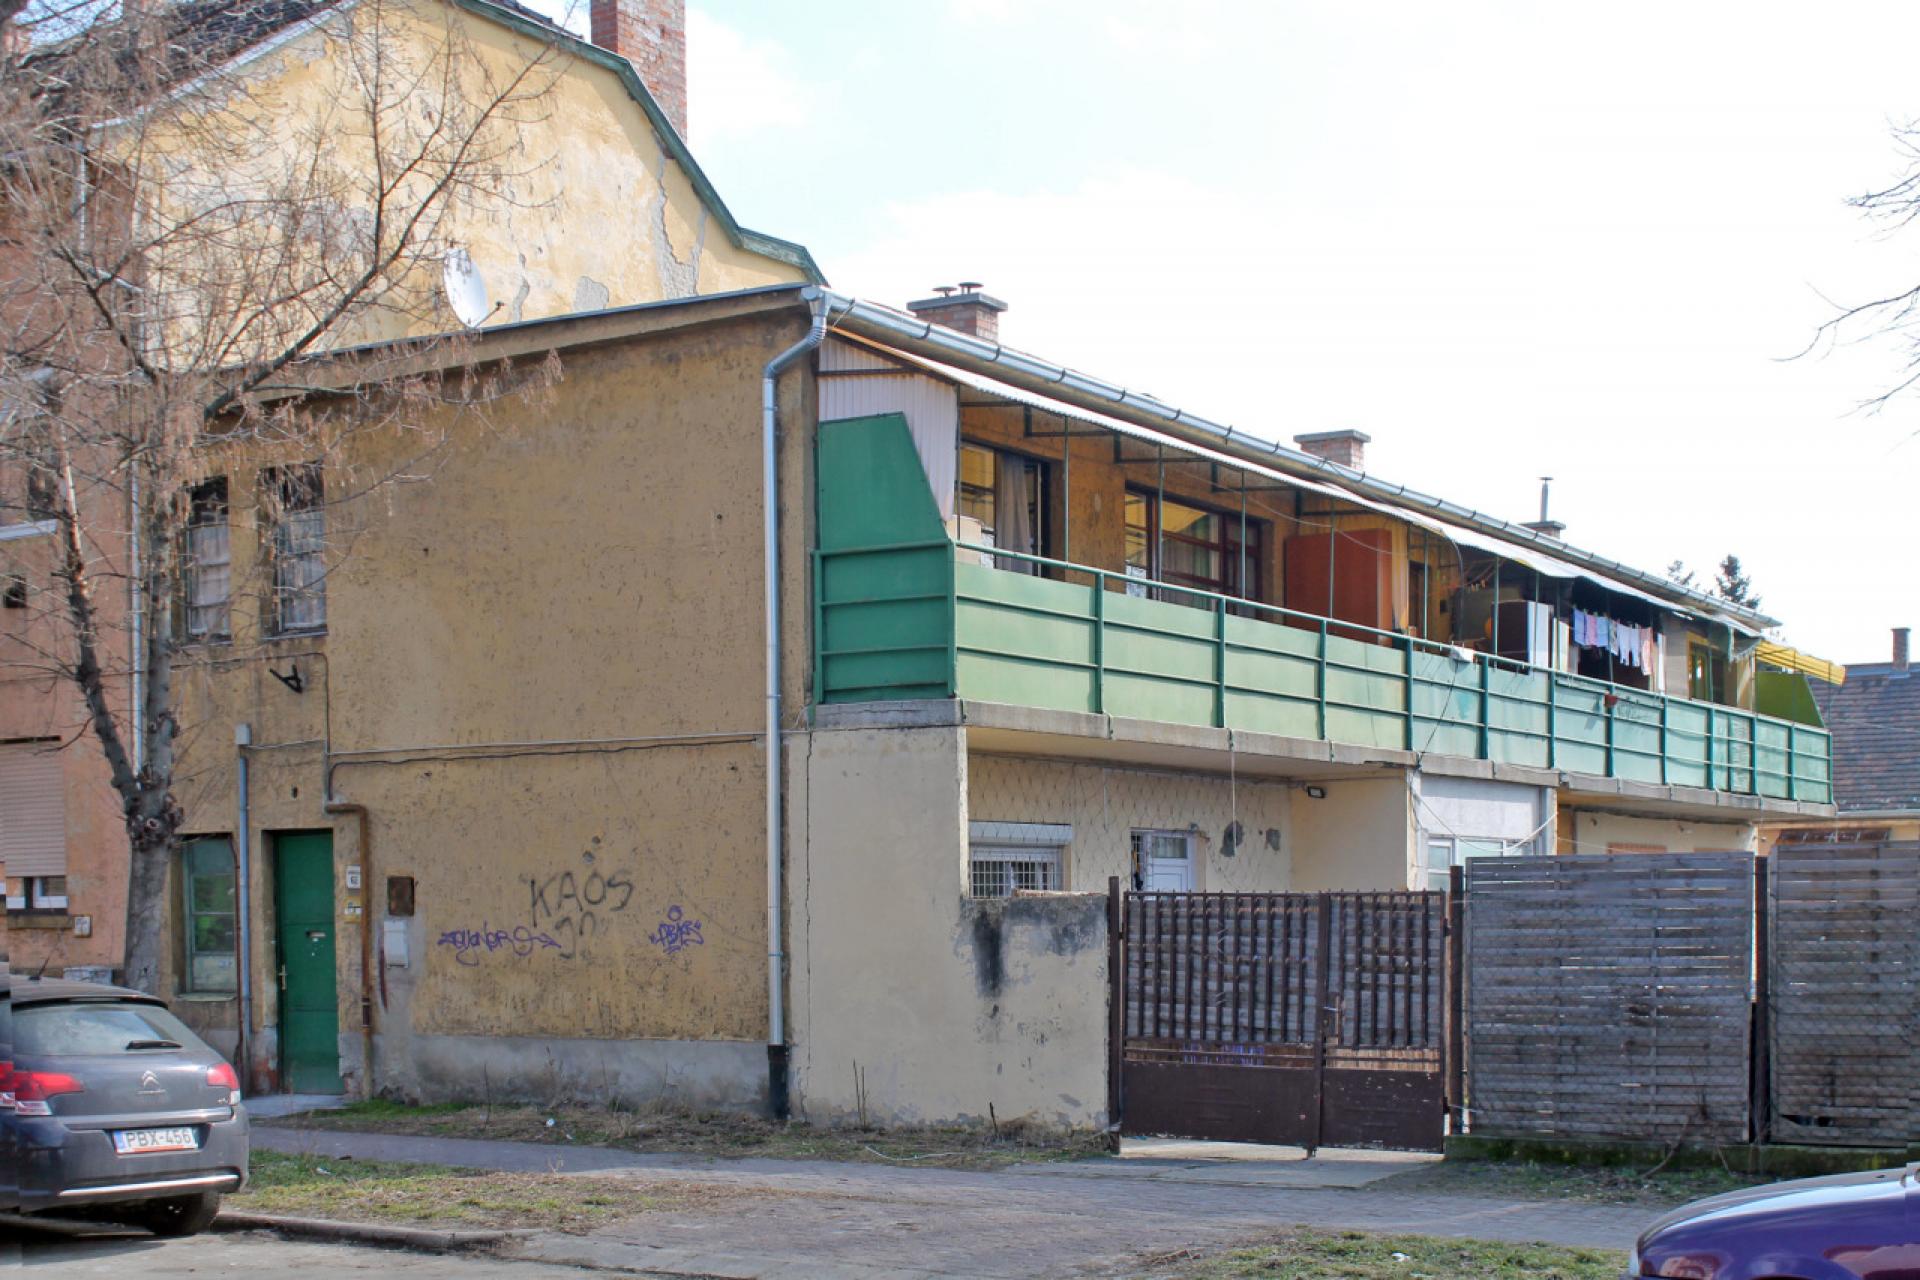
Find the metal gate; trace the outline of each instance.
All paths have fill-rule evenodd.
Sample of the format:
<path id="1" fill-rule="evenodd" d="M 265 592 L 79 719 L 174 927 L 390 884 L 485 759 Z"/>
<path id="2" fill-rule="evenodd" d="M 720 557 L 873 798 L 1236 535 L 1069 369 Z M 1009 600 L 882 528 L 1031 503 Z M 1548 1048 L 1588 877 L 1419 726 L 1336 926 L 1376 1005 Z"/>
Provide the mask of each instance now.
<path id="1" fill-rule="evenodd" d="M 1176 1136 L 1306 1146 L 1363 1146 L 1439 1150 L 1444 1137 L 1446 1060 L 1446 894 L 1417 892 L 1296 894 L 1126 893 L 1122 901 L 1114 887 L 1113 1102 L 1123 1134 Z"/>

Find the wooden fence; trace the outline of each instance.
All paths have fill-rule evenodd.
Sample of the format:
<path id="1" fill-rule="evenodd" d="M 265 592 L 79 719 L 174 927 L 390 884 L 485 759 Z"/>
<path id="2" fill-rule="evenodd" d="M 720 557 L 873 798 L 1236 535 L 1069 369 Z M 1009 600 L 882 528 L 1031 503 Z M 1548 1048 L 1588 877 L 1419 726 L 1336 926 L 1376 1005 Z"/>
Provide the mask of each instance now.
<path id="1" fill-rule="evenodd" d="M 1920 997 L 1920 843 L 1869 846 L 1781 844 L 1772 855 L 1768 981 L 1770 1044 L 1770 1136 L 1774 1141 L 1818 1144 L 1891 1146 L 1920 1141 Z"/>
<path id="2" fill-rule="evenodd" d="M 1475 1135 L 1739 1143 L 1749 1138 L 1751 989 L 1754 960 L 1755 860 L 1744 853 L 1660 855 L 1593 855 L 1469 860 L 1466 869 L 1466 1010 L 1469 1128 Z"/>

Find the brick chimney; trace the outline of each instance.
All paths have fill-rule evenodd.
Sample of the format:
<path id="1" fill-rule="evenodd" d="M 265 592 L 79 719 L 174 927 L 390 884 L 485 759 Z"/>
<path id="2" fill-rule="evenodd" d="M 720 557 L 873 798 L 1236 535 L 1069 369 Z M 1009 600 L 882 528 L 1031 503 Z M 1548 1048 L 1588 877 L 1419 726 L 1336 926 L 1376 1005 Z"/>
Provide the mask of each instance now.
<path id="1" fill-rule="evenodd" d="M 1910 627 L 1900 627 L 1892 629 L 1892 668 L 1897 673 L 1906 673 L 1910 668 L 1909 649 Z"/>
<path id="2" fill-rule="evenodd" d="M 1364 447 L 1372 438 L 1365 433 L 1351 428 L 1298 435 L 1293 439 L 1303 452 L 1335 463 L 1357 471 L 1364 470 Z"/>
<path id="3" fill-rule="evenodd" d="M 645 86 L 683 139 L 687 136 L 686 30 L 685 0 L 590 0 L 590 38 L 594 44 L 626 58 L 634 67 Z"/>
<path id="4" fill-rule="evenodd" d="M 907 310 L 924 319 L 996 344 L 999 340 L 999 314 L 1008 309 L 1008 304 L 983 292 L 981 282 L 966 281 L 957 286 L 936 286 L 935 291 L 940 296 L 908 302 Z"/>

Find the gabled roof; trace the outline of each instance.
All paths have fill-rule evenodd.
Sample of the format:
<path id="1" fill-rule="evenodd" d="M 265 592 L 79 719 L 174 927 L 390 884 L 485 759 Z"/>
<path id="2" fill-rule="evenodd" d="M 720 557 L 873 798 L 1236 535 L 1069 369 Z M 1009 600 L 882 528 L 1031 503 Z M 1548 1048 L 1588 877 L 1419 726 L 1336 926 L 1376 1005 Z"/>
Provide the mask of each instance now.
<path id="1" fill-rule="evenodd" d="M 1842 817 L 1852 812 L 1873 813 L 1908 810 L 1920 813 L 1920 670 L 1896 671 L 1890 663 L 1848 665 L 1845 685 L 1812 684 L 1815 700 L 1832 736 L 1834 800 Z"/>
<path id="2" fill-rule="evenodd" d="M 165 10 L 167 48 L 163 78 L 167 92 L 178 92 L 216 69 L 238 66 L 269 51 L 305 25 L 319 20 L 330 10 L 351 8 L 358 0 L 185 0 Z M 806 247 L 740 226 L 628 59 L 584 40 L 514 0 L 447 0 L 529 38 L 546 42 L 613 73 L 648 119 L 669 157 L 683 170 L 701 201 L 736 247 L 796 267 L 815 285 L 826 280 Z M 59 57 L 59 50 L 49 50 L 43 57 Z"/>

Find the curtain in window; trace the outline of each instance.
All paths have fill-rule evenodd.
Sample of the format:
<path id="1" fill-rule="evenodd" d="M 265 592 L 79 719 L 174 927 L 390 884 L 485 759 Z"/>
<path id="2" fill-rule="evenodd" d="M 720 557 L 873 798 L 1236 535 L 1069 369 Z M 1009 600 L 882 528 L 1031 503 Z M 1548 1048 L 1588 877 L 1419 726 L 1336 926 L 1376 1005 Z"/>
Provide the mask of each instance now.
<path id="1" fill-rule="evenodd" d="M 1033 464 L 1027 459 L 1005 453 L 998 455 L 995 500 L 995 545 L 1003 549 L 1029 554 L 1038 554 L 1030 504 L 1033 484 Z M 1032 574 L 1036 566 L 1026 560 L 1002 559 L 998 567 L 1009 571 Z"/>
<path id="2" fill-rule="evenodd" d="M 285 631 L 318 628 L 324 625 L 324 510 L 315 507 L 285 512 L 278 530 L 279 547 L 275 565 L 279 628 Z"/>
<path id="3" fill-rule="evenodd" d="M 230 531 L 224 521 L 195 525 L 187 530 L 188 580 L 187 635 L 194 639 L 230 635 L 229 602 L 231 585 Z"/>

